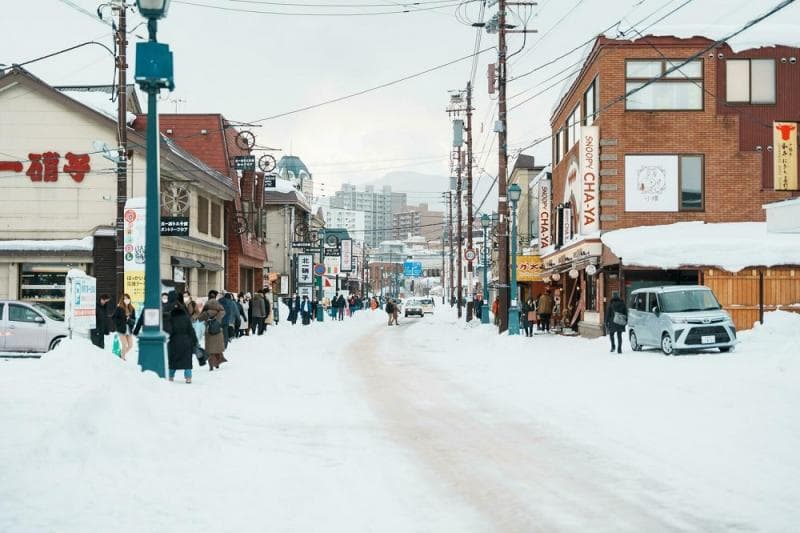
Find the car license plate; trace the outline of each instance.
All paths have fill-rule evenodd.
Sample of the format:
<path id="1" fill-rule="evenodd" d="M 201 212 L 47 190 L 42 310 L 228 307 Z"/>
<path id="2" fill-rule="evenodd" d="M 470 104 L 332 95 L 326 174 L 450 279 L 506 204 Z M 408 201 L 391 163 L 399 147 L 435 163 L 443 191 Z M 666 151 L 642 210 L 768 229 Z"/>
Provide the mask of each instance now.
<path id="1" fill-rule="evenodd" d="M 708 335 L 706 336 L 702 336 L 701 339 L 701 343 L 704 344 L 714 344 L 716 341 L 716 337 L 713 335 Z"/>

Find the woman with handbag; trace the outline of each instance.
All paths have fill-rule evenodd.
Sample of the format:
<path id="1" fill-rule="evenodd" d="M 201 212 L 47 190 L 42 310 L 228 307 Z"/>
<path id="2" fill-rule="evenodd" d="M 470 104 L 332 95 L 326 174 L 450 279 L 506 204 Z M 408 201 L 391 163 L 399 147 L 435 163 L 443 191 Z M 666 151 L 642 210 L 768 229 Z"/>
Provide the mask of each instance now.
<path id="1" fill-rule="evenodd" d="M 526 302 L 523 303 L 521 310 L 521 316 L 526 336 L 531 338 L 533 335 L 533 327 L 536 320 L 536 315 L 535 306 L 532 298 L 528 298 Z"/>
<path id="2" fill-rule="evenodd" d="M 611 352 L 617 351 L 617 353 L 622 353 L 622 334 L 626 329 L 628 314 L 628 310 L 626 304 L 616 293 L 612 298 L 606 310 L 605 320 L 605 324 L 611 343 Z M 616 344 L 615 341 L 615 334 L 616 336 Z"/>
<path id="3" fill-rule="evenodd" d="M 225 315 L 225 311 L 221 304 L 217 299 L 219 293 L 215 290 L 211 290 L 208 295 L 208 299 L 197 319 L 204 322 L 206 326 L 205 337 L 205 349 L 208 354 L 209 371 L 213 371 L 215 367 L 218 369 L 221 363 L 227 361 L 224 357 L 225 341 L 223 331 L 224 326 L 223 319 Z"/>
<path id="4" fill-rule="evenodd" d="M 120 358 L 126 361 L 126 355 L 133 346 L 133 330 L 136 324 L 136 315 L 134 306 L 131 303 L 131 299 L 129 294 L 125 293 L 121 297 L 115 310 L 112 316 L 112 320 L 114 328 L 120 343 Z"/>

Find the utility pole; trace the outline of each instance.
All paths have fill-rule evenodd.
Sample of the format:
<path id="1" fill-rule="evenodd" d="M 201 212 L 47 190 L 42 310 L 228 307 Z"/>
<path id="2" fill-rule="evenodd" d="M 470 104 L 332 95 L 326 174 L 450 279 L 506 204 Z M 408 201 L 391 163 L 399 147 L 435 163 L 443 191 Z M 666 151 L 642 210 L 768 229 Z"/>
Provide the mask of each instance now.
<path id="1" fill-rule="evenodd" d="M 445 303 L 445 261 L 445 230 L 443 226 L 442 231 L 441 244 L 442 266 L 440 278 L 441 282 L 442 294 L 442 305 L 446 304 Z"/>
<path id="2" fill-rule="evenodd" d="M 118 78 L 117 96 L 118 128 L 117 184 L 116 229 L 115 236 L 116 295 L 117 296 L 125 291 L 124 278 L 124 212 L 127 199 L 127 45 L 126 11 L 127 7 L 123 0 L 114 9 L 118 11 L 118 23 L 116 38 L 118 54 L 117 58 Z"/>
<path id="3" fill-rule="evenodd" d="M 466 93 L 466 105 L 467 123 L 466 130 L 467 136 L 466 141 L 467 151 L 466 160 L 467 182 L 467 250 L 473 250 L 473 154 L 472 131 L 472 84 L 468 81 Z M 467 261 L 467 288 L 468 296 L 473 287 L 473 261 Z M 471 320 L 474 309 L 470 312 L 468 307 L 467 316 L 467 321 Z"/>
<path id="4" fill-rule="evenodd" d="M 458 269 L 457 282 L 457 314 L 458 318 L 462 318 L 462 306 L 463 284 L 462 276 L 463 268 L 463 258 L 462 245 L 463 241 L 462 230 L 462 173 L 463 153 L 460 145 L 457 151 L 457 178 L 456 189 L 457 211 L 457 241 L 458 245 L 457 256 L 457 265 Z"/>
<path id="5" fill-rule="evenodd" d="M 454 271 L 453 238 L 453 230 L 452 226 L 453 222 L 452 197 L 452 191 L 448 191 L 448 203 L 449 207 L 448 228 L 448 237 L 450 250 L 449 261 L 449 267 L 450 277 L 449 282 L 450 292 L 449 290 L 451 306 L 452 307 L 454 288 L 454 279 L 453 275 Z"/>

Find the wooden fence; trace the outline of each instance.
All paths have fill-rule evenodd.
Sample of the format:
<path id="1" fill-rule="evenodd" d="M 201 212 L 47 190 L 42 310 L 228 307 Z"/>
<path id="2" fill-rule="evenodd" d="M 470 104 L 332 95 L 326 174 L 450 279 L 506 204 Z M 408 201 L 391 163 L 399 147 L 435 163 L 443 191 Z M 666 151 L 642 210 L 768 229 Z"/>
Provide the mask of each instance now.
<path id="1" fill-rule="evenodd" d="M 749 268 L 736 273 L 732 273 L 717 269 L 703 269 L 703 283 L 712 289 L 725 310 L 729 312 L 738 330 L 750 329 L 759 319 L 761 309 L 765 312 L 781 309 L 789 311 L 800 312 L 800 268 L 786 267 L 774 268 Z"/>

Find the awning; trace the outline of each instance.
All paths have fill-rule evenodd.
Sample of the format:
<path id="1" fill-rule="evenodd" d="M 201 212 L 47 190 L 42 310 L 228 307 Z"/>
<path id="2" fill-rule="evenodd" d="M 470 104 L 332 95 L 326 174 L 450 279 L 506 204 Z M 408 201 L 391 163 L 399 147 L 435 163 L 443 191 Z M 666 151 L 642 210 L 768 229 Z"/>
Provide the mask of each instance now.
<path id="1" fill-rule="evenodd" d="M 213 271 L 222 271 L 224 267 L 220 265 L 215 263 L 209 262 L 203 262 L 198 264 L 201 266 L 198 268 L 202 268 L 206 270 Z"/>
<path id="2" fill-rule="evenodd" d="M 188 268 L 203 268 L 203 264 L 199 262 L 192 259 L 176 256 L 171 256 L 171 265 Z"/>

